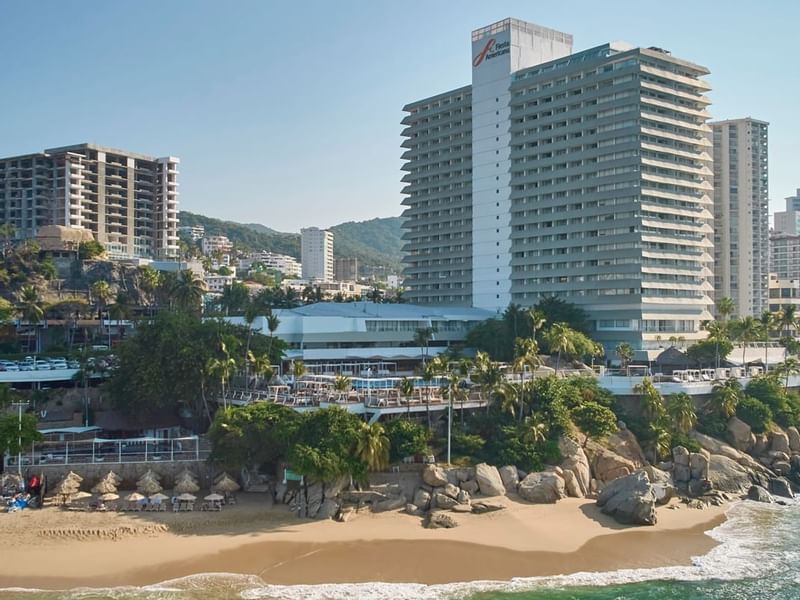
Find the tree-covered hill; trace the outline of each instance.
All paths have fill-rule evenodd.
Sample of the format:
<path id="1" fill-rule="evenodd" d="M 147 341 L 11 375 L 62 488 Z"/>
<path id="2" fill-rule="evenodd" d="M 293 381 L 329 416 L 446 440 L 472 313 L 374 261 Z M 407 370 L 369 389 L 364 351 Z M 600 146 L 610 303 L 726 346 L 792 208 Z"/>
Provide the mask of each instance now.
<path id="1" fill-rule="evenodd" d="M 335 236 L 334 243 L 334 256 L 339 257 L 356 257 L 361 264 L 368 266 L 384 266 L 390 271 L 400 272 L 402 255 L 401 224 L 402 220 L 399 216 L 387 218 L 377 218 L 361 222 L 347 222 L 332 227 Z M 181 210 L 179 217 L 181 226 L 196 225 L 203 225 L 207 233 L 213 235 L 225 235 L 238 247 L 251 250 L 265 250 L 290 255 L 300 259 L 300 234 L 279 232 L 260 224 L 244 224 L 220 220 Z"/>

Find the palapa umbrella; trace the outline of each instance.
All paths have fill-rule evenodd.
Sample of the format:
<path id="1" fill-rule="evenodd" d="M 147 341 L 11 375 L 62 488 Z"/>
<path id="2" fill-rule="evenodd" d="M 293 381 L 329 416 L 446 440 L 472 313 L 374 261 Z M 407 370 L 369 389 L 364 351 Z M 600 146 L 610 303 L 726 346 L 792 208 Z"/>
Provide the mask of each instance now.
<path id="1" fill-rule="evenodd" d="M 148 496 L 162 491 L 163 487 L 156 481 L 152 479 L 148 479 L 141 481 L 137 484 L 137 488 L 139 492 Z"/>
<path id="2" fill-rule="evenodd" d="M 137 492 L 134 492 L 125 497 L 125 500 L 129 502 L 137 502 L 141 500 L 145 499 L 145 496 Z"/>
<path id="3" fill-rule="evenodd" d="M 157 493 L 150 496 L 149 495 L 149 500 L 157 502 L 159 502 L 170 499 L 168 498 L 170 497 L 162 493 Z"/>
<path id="4" fill-rule="evenodd" d="M 224 500 L 224 498 L 221 494 L 212 493 L 204 498 L 204 500 L 209 501 L 220 501 Z"/>
<path id="5" fill-rule="evenodd" d="M 79 481 L 65 477 L 54 487 L 53 493 L 63 495 L 71 495 L 75 493 L 79 490 Z"/>
<path id="6" fill-rule="evenodd" d="M 176 480 L 181 479 L 188 477 L 197 482 L 198 478 L 191 470 L 187 469 L 189 468 L 184 468 L 176 477 Z"/>
<path id="7" fill-rule="evenodd" d="M 178 496 L 177 499 L 181 501 L 195 501 L 197 497 L 193 495 L 188 493 L 183 493 Z"/>
<path id="8" fill-rule="evenodd" d="M 105 480 L 109 480 L 113 482 L 116 487 L 122 484 L 123 478 L 117 474 L 111 469 L 104 477 Z"/>
<path id="9" fill-rule="evenodd" d="M 239 484 L 230 477 L 225 477 L 218 481 L 211 489 L 225 493 L 230 493 L 238 491 L 240 488 Z"/>
<path id="10" fill-rule="evenodd" d="M 80 500 L 84 499 L 89 498 L 93 495 L 92 494 L 84 491 L 79 491 L 72 495 L 72 499 L 75 500 Z"/>
<path id="11" fill-rule="evenodd" d="M 119 499 L 119 495 L 115 493 L 105 493 L 100 496 L 100 500 L 106 501 L 110 501 Z"/>
<path id="12" fill-rule="evenodd" d="M 79 483 L 83 481 L 83 477 L 72 471 L 69 471 L 67 475 L 63 478 L 66 479 L 70 479 L 78 482 Z"/>
<path id="13" fill-rule="evenodd" d="M 199 486 L 194 482 L 190 480 L 183 480 L 174 485 L 174 491 L 179 494 L 188 493 L 195 493 L 199 491 Z"/>
<path id="14" fill-rule="evenodd" d="M 140 481 L 144 479 L 153 479 L 157 481 L 160 481 L 160 475 L 159 475 L 151 469 L 149 469 L 141 476 Z"/>
<path id="15" fill-rule="evenodd" d="M 108 479 L 103 479 L 97 483 L 91 490 L 94 493 L 102 494 L 107 493 L 113 493 L 117 492 L 117 486 L 112 480 Z"/>

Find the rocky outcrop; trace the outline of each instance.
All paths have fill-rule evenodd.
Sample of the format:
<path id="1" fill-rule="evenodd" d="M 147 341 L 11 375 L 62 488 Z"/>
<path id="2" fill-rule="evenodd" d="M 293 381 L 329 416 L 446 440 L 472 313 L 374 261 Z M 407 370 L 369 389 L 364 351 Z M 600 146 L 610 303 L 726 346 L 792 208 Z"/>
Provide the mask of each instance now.
<path id="1" fill-rule="evenodd" d="M 504 486 L 507 491 L 515 491 L 519 482 L 519 475 L 516 466 L 508 465 L 499 468 L 499 473 Z"/>
<path id="2" fill-rule="evenodd" d="M 770 451 L 775 452 L 784 452 L 787 456 L 791 452 L 788 435 L 782 431 L 773 431 L 769 433 Z"/>
<path id="3" fill-rule="evenodd" d="M 716 490 L 733 494 L 745 494 L 752 484 L 752 480 L 747 469 L 732 459 L 726 456 L 716 454 L 712 454 L 709 463 L 709 479 Z"/>
<path id="4" fill-rule="evenodd" d="M 691 479 L 698 480 L 708 479 L 709 462 L 709 458 L 705 455 L 701 453 L 691 453 L 689 457 L 689 462 Z"/>
<path id="5" fill-rule="evenodd" d="M 656 495 L 646 472 L 642 470 L 630 475 L 619 478 L 607 484 L 599 494 L 597 504 L 605 514 L 612 516 L 619 522 L 624 524 L 655 525 L 657 520 L 655 508 L 656 504 Z"/>
<path id="6" fill-rule="evenodd" d="M 649 465 L 642 469 L 648 474 L 648 478 L 652 485 L 656 495 L 656 500 L 657 504 L 662 505 L 668 503 L 671 498 L 675 496 L 675 488 L 672 477 L 670 473 Z"/>
<path id="7" fill-rule="evenodd" d="M 432 487 L 441 487 L 449 483 L 447 475 L 444 469 L 436 465 L 426 465 L 422 472 L 422 476 L 424 483 Z"/>
<path id="8" fill-rule="evenodd" d="M 523 481 L 520 482 L 518 489 L 518 494 L 524 499 L 530 502 L 537 503 L 554 503 L 566 496 L 564 479 L 555 472 L 544 471 L 546 472 L 528 474 Z"/>
<path id="9" fill-rule="evenodd" d="M 472 512 L 475 514 L 481 514 L 503 510 L 507 507 L 503 505 L 495 502 L 483 501 L 472 503 Z"/>
<path id="10" fill-rule="evenodd" d="M 443 493 L 437 493 L 439 492 L 433 494 L 432 506 L 441 509 L 449 509 L 453 508 L 457 504 L 458 504 L 457 500 Z"/>
<path id="11" fill-rule="evenodd" d="M 413 504 L 419 509 L 423 511 L 427 511 L 430 507 L 431 503 L 431 494 L 426 490 L 420 488 L 415 491 L 413 500 Z"/>
<path id="12" fill-rule="evenodd" d="M 774 495 L 792 499 L 794 496 L 790 483 L 785 477 L 778 477 L 769 479 L 769 492 Z"/>
<path id="13" fill-rule="evenodd" d="M 573 497 L 583 497 L 590 493 L 591 472 L 588 459 L 583 449 L 577 442 L 566 436 L 561 436 L 559 440 L 559 449 L 562 457 L 562 461 L 560 466 L 564 473 L 565 484 L 567 484 L 567 493 Z M 571 473 L 571 477 L 566 473 Z"/>
<path id="14" fill-rule="evenodd" d="M 680 487 L 687 486 L 691 479 L 690 460 L 690 453 L 684 446 L 678 446 L 673 449 L 673 477 L 676 484 Z"/>
<path id="15" fill-rule="evenodd" d="M 326 498 L 321 504 L 315 516 L 315 518 L 323 520 L 326 519 L 333 519 L 337 514 L 340 508 L 340 506 L 338 502 L 331 498 Z"/>
<path id="16" fill-rule="evenodd" d="M 429 529 L 446 528 L 453 528 L 458 525 L 457 521 L 450 515 L 444 512 L 437 511 L 429 513 L 429 514 L 425 521 L 424 526 Z"/>
<path id="17" fill-rule="evenodd" d="M 477 482 L 480 493 L 487 496 L 500 496 L 505 495 L 506 490 L 497 468 L 485 463 L 481 463 L 476 466 L 476 474 L 475 478 Z"/>
<path id="18" fill-rule="evenodd" d="M 403 496 L 394 496 L 396 497 L 391 497 L 372 504 L 372 511 L 376 513 L 384 512 L 401 509 L 405 507 L 407 503 L 407 499 Z"/>
<path id="19" fill-rule="evenodd" d="M 633 473 L 637 468 L 635 463 L 596 443 L 591 440 L 586 447 L 588 457 L 592 475 L 596 479 L 601 483 L 610 481 Z"/>
<path id="20" fill-rule="evenodd" d="M 768 491 L 762 487 L 758 485 L 752 485 L 748 490 L 747 495 L 747 499 L 758 502 L 769 503 L 773 503 L 774 501 L 772 497 Z"/>
<path id="21" fill-rule="evenodd" d="M 477 481 L 473 480 L 468 480 L 460 484 L 461 489 L 471 494 L 475 494 L 479 492 L 479 487 Z"/>
<path id="22" fill-rule="evenodd" d="M 608 438 L 607 443 L 610 450 L 616 454 L 631 461 L 637 468 L 646 465 L 647 463 L 644 453 L 634 434 L 624 425 L 621 421 L 619 430 Z"/>
<path id="23" fill-rule="evenodd" d="M 719 455 L 724 456 L 757 473 L 765 474 L 769 475 L 769 471 L 765 467 L 750 456 L 739 451 L 727 444 L 721 441 L 693 430 L 689 435 L 698 442 L 702 447 L 713 455 Z"/>
<path id="24" fill-rule="evenodd" d="M 790 449 L 792 453 L 800 453 L 800 432 L 796 427 L 792 426 L 786 429 L 789 445 Z"/>
<path id="25" fill-rule="evenodd" d="M 750 426 L 734 416 L 729 419 L 727 426 L 727 436 L 728 440 L 735 449 L 744 452 L 749 450 L 755 445 L 755 438 Z"/>
<path id="26" fill-rule="evenodd" d="M 436 490 L 453 499 L 457 498 L 460 489 L 455 485 L 448 483 L 440 490 Z"/>

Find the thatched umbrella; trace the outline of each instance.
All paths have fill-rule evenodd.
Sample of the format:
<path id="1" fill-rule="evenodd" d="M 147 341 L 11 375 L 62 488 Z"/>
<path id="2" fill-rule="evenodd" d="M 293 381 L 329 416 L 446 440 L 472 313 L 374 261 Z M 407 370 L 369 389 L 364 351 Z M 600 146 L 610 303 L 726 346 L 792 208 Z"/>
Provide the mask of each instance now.
<path id="1" fill-rule="evenodd" d="M 198 481 L 198 476 L 193 473 L 192 471 L 185 467 L 181 472 L 176 475 L 176 481 L 182 479 L 186 478 L 190 478 L 195 481 Z"/>
<path id="2" fill-rule="evenodd" d="M 163 487 L 156 481 L 152 479 L 143 479 L 137 484 L 137 488 L 139 492 L 148 496 L 162 491 Z"/>
<path id="3" fill-rule="evenodd" d="M 69 471 L 67 475 L 64 478 L 65 480 L 68 479 L 76 481 L 77 483 L 81 483 L 83 481 L 83 477 L 72 471 Z"/>
<path id="4" fill-rule="evenodd" d="M 82 491 L 79 491 L 74 494 L 71 497 L 72 500 L 81 500 L 86 499 L 91 497 L 92 495 L 91 493 Z"/>
<path id="5" fill-rule="evenodd" d="M 119 499 L 119 495 L 115 493 L 105 493 L 100 496 L 100 500 L 105 501 L 111 501 Z"/>
<path id="6" fill-rule="evenodd" d="M 103 479 L 112 481 L 115 486 L 119 486 L 123 483 L 123 478 L 112 470 L 110 470 Z"/>
<path id="7" fill-rule="evenodd" d="M 141 500 L 145 499 L 145 496 L 137 492 L 134 492 L 125 497 L 125 500 L 129 502 L 137 502 Z"/>
<path id="8" fill-rule="evenodd" d="M 111 479 L 105 478 L 97 483 L 91 490 L 93 493 L 102 494 L 109 493 L 113 493 L 117 492 L 117 485 Z"/>
<path id="9" fill-rule="evenodd" d="M 199 491 L 199 486 L 194 482 L 190 480 L 183 480 L 174 485 L 174 491 L 179 494 L 190 493 L 195 493 Z"/>
<path id="10" fill-rule="evenodd" d="M 178 496 L 177 499 L 180 501 L 192 502 L 196 500 L 196 496 L 193 495 L 188 493 L 185 493 Z"/>
<path id="11" fill-rule="evenodd" d="M 219 481 L 212 486 L 212 489 L 220 492 L 227 493 L 232 493 L 238 491 L 240 488 L 239 484 L 234 480 L 228 476 L 220 479 Z"/>
<path id="12" fill-rule="evenodd" d="M 155 472 L 151 469 L 148 469 L 142 476 L 139 481 L 143 480 L 144 479 L 153 479 L 157 481 L 160 481 L 161 477 Z"/>
<path id="13" fill-rule="evenodd" d="M 220 501 L 224 500 L 224 498 L 221 494 L 212 493 L 205 497 L 204 500 L 209 501 Z"/>
<path id="14" fill-rule="evenodd" d="M 166 495 L 162 493 L 157 493 L 150 496 L 149 495 L 149 500 L 152 501 L 157 502 L 161 502 L 170 498 Z"/>

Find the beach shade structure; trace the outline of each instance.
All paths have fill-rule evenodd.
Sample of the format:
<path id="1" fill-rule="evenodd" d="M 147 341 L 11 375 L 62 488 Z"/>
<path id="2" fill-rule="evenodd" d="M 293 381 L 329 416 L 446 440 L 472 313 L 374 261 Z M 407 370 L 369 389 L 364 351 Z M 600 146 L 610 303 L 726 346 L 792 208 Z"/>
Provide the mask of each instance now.
<path id="1" fill-rule="evenodd" d="M 99 496 L 100 500 L 107 501 L 111 501 L 119 499 L 119 495 L 115 493 L 105 493 Z"/>
<path id="2" fill-rule="evenodd" d="M 161 492 L 163 488 L 160 483 L 152 479 L 146 479 L 144 480 L 140 480 L 137 486 L 137 490 L 141 493 L 149 496 L 156 493 Z"/>
<path id="3" fill-rule="evenodd" d="M 88 492 L 83 491 L 79 491 L 74 494 L 71 497 L 72 500 L 83 500 L 92 497 L 92 494 Z"/>
<path id="4" fill-rule="evenodd" d="M 149 495 L 149 500 L 153 502 L 162 502 L 166 500 L 169 500 L 169 496 L 159 492 L 150 496 Z"/>
<path id="5" fill-rule="evenodd" d="M 221 494 L 212 493 L 205 497 L 204 500 L 209 501 L 220 501 L 224 500 L 224 498 Z"/>
<path id="6" fill-rule="evenodd" d="M 232 479 L 232 478 L 228 473 L 223 471 L 223 472 L 214 477 L 214 482 L 215 484 L 225 478 Z"/>
<path id="7" fill-rule="evenodd" d="M 239 484 L 234 480 L 228 476 L 221 479 L 216 483 L 212 486 L 212 490 L 224 493 L 232 493 L 238 491 L 240 488 Z"/>
<path id="8" fill-rule="evenodd" d="M 193 495 L 189 493 L 183 493 L 176 497 L 180 501 L 188 502 L 192 502 L 196 500 L 196 496 Z"/>
<path id="9" fill-rule="evenodd" d="M 77 482 L 80 483 L 83 481 L 83 477 L 72 471 L 69 471 L 67 475 L 63 478 L 65 479 L 69 479 Z"/>
<path id="10" fill-rule="evenodd" d="M 199 486 L 198 480 L 188 475 L 183 476 L 179 476 L 175 479 L 173 487 L 177 487 L 179 484 L 186 483 L 190 483 Z"/>
<path id="11" fill-rule="evenodd" d="M 129 502 L 137 502 L 146 498 L 144 495 L 137 492 L 133 492 L 125 497 L 125 500 Z"/>
<path id="12" fill-rule="evenodd" d="M 176 475 L 176 481 L 183 479 L 188 478 L 192 479 L 194 481 L 198 481 L 198 477 L 192 471 L 185 467 L 181 472 Z"/>
<path id="13" fill-rule="evenodd" d="M 160 483 L 160 476 L 151 469 L 148 469 L 137 482 L 137 485 L 147 480 L 152 480 Z"/>
<path id="14" fill-rule="evenodd" d="M 117 486 L 112 479 L 104 478 L 97 483 L 91 490 L 94 493 L 100 494 L 109 493 L 113 493 L 117 492 Z"/>
<path id="15" fill-rule="evenodd" d="M 103 480 L 108 480 L 113 482 L 115 486 L 119 486 L 122 484 L 123 478 L 112 470 L 104 476 Z"/>
<path id="16" fill-rule="evenodd" d="M 174 487 L 175 493 L 180 494 L 188 493 L 190 494 L 198 492 L 200 488 L 196 483 L 190 480 L 182 480 L 177 483 Z"/>

